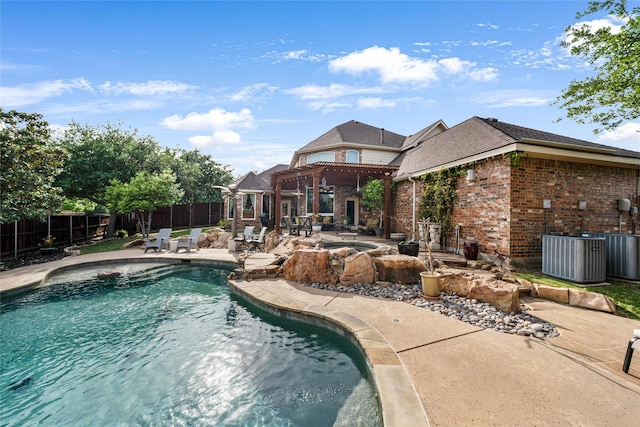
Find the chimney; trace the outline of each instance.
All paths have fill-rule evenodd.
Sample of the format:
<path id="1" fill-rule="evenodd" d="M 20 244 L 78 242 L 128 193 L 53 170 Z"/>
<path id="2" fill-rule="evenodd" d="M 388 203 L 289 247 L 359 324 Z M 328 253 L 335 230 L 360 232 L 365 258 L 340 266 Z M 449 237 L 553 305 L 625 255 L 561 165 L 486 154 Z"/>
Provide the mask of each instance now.
<path id="1" fill-rule="evenodd" d="M 384 142 L 384 128 L 381 128 L 380 131 L 380 144 L 383 144 Z"/>

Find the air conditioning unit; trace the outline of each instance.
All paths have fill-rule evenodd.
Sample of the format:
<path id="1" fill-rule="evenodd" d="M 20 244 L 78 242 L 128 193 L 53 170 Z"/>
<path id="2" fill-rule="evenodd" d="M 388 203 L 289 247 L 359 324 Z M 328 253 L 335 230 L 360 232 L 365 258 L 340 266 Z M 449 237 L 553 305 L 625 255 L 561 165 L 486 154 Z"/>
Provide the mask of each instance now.
<path id="1" fill-rule="evenodd" d="M 606 242 L 606 272 L 608 276 L 618 277 L 631 280 L 640 280 L 640 235 L 636 234 L 616 234 L 594 233 L 589 233 L 589 237 L 597 237 L 604 238 Z"/>
<path id="2" fill-rule="evenodd" d="M 606 280 L 606 242 L 604 238 L 598 237 L 585 237 L 554 235 L 544 235 L 542 245 L 542 273 L 551 276 L 576 283 L 598 283 Z"/>

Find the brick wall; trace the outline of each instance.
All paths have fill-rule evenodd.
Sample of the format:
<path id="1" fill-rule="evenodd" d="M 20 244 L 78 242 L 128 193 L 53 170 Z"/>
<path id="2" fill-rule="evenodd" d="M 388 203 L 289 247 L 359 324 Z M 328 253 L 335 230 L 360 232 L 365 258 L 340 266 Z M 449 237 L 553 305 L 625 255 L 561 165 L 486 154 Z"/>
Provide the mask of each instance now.
<path id="1" fill-rule="evenodd" d="M 554 160 L 540 159 L 523 156 L 518 166 L 512 167 L 509 158 L 496 157 L 475 164 L 476 181 L 467 181 L 466 174 L 460 177 L 457 184 L 457 199 L 454 206 L 453 223 L 460 225 L 461 246 L 466 240 L 478 242 L 480 252 L 491 258 L 496 250 L 514 259 L 541 258 L 541 236 L 546 233 L 563 233 L 575 235 L 584 232 L 632 233 L 632 219 L 627 212 L 621 214 L 617 209 L 617 199 L 630 198 L 635 206 L 638 202 L 638 170 Z M 411 224 L 413 184 L 409 180 L 397 183 L 393 196 L 392 213 L 392 231 L 401 231 L 411 235 Z M 422 191 L 422 181 L 416 179 L 416 191 L 418 202 Z M 455 235 L 453 231 L 448 237 L 448 248 L 455 247 Z M 551 209 L 543 209 L 544 199 L 551 200 Z M 586 201 L 587 206 L 585 210 L 578 209 L 580 200 Z"/>

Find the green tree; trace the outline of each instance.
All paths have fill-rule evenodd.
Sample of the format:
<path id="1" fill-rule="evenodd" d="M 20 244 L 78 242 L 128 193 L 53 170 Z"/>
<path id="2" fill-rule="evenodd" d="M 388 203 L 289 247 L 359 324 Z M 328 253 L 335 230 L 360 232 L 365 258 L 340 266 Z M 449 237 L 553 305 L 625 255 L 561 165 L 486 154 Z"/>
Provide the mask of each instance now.
<path id="1" fill-rule="evenodd" d="M 197 150 L 188 151 L 184 150 L 168 150 L 164 151 L 169 163 L 177 178 L 177 182 L 184 193 L 183 202 L 189 205 L 190 214 L 189 225 L 192 228 L 193 208 L 193 204 L 201 202 L 214 201 L 221 201 L 220 192 L 215 186 L 227 186 L 233 179 L 232 173 L 227 166 L 223 166 L 214 161 L 211 156 L 202 154 Z"/>
<path id="2" fill-rule="evenodd" d="M 107 206 L 112 210 L 119 213 L 135 213 L 147 235 L 150 233 L 153 211 L 160 207 L 173 205 L 182 199 L 183 193 L 176 181 L 176 175 L 167 170 L 160 173 L 150 173 L 146 171 L 141 171 L 127 183 L 122 183 L 114 179 L 106 189 Z M 147 216 L 146 227 L 145 226 L 145 215 Z"/>
<path id="3" fill-rule="evenodd" d="M 571 54 L 585 60 L 594 67 L 596 75 L 580 80 L 573 80 L 557 99 L 555 103 L 566 110 L 567 117 L 579 123 L 591 122 L 598 126 L 594 129 L 594 133 L 615 129 L 624 121 L 640 118 L 640 85 L 637 80 L 640 75 L 640 6 L 635 7 L 629 12 L 626 0 L 606 0 L 602 1 L 591 1 L 585 11 L 577 14 L 577 19 L 601 11 L 607 11 L 617 22 L 621 22 L 621 27 L 616 29 L 606 26 L 595 30 L 586 23 L 570 26 L 565 30 L 566 38 L 561 45 L 570 49 Z"/>
<path id="4" fill-rule="evenodd" d="M 49 211 L 59 210 L 62 202 L 62 190 L 54 185 L 54 181 L 67 157 L 65 151 L 51 141 L 51 136 L 48 124 L 40 114 L 31 114 L 13 110 L 7 111 L 0 109 L 0 224 L 25 218 L 43 217 Z"/>
<path id="5" fill-rule="evenodd" d="M 59 141 L 60 145 L 66 149 L 70 156 L 56 182 L 64 191 L 66 198 L 84 198 L 100 205 L 107 206 L 106 190 L 111 181 L 128 182 L 135 176 L 138 171 L 161 172 L 164 168 L 160 147 L 151 136 L 139 136 L 137 130 L 123 129 L 108 123 L 97 127 L 85 126 L 72 122 L 61 137 Z M 109 224 L 108 236 L 112 236 L 115 231 L 115 216 L 113 212 Z"/>
<path id="6" fill-rule="evenodd" d="M 382 179 L 370 179 L 361 190 L 362 197 L 361 202 L 366 208 L 373 212 L 379 211 L 380 219 L 379 226 L 381 229 L 382 224 L 384 205 L 384 183 Z"/>

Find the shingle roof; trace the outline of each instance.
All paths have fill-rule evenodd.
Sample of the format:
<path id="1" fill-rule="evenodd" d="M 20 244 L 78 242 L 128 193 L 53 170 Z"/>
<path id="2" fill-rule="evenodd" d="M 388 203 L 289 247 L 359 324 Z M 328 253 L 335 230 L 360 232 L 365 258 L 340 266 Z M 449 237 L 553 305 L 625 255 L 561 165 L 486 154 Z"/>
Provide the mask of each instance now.
<path id="1" fill-rule="evenodd" d="M 385 147 L 400 149 L 406 137 L 381 128 L 377 128 L 354 120 L 350 121 L 335 127 L 301 148 L 296 152 L 304 152 L 311 151 L 338 144 L 350 143 L 354 144 L 375 146 L 376 148 Z"/>
<path id="2" fill-rule="evenodd" d="M 237 186 L 238 190 L 266 191 L 269 192 L 273 191 L 270 184 L 253 172 L 251 171 L 246 174 L 235 182 Z"/>
<path id="3" fill-rule="evenodd" d="M 533 129 L 498 121 L 497 119 L 487 118 L 481 120 L 509 136 L 520 142 L 527 140 L 532 140 L 552 142 L 561 144 L 572 145 L 580 147 L 612 150 L 614 155 L 629 157 L 640 158 L 640 153 L 632 151 L 596 143 Z"/>
<path id="4" fill-rule="evenodd" d="M 501 122 L 494 119 L 485 119 L 474 117 L 422 142 L 418 147 L 403 153 L 402 160 L 397 176 L 411 175 L 459 161 L 508 146 L 517 142 L 526 142 L 535 146 L 537 141 L 542 141 L 538 144 L 544 146 L 544 142 L 553 143 L 557 146 L 566 145 L 566 149 L 575 149 L 580 147 L 611 150 L 611 155 L 640 158 L 640 153 L 603 145 Z"/>
<path id="5" fill-rule="evenodd" d="M 266 182 L 269 183 L 271 182 L 271 175 L 280 171 L 289 169 L 289 166 L 286 164 L 278 164 L 258 174 L 258 176 Z"/>

